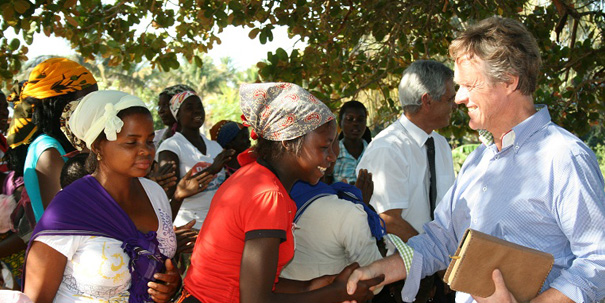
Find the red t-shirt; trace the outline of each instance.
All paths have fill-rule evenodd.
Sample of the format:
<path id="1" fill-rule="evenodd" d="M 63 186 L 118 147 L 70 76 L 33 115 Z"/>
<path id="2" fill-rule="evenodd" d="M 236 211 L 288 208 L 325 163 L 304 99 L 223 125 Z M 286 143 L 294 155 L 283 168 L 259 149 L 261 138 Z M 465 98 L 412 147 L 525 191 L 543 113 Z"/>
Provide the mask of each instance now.
<path id="1" fill-rule="evenodd" d="M 246 239 L 265 237 L 277 237 L 282 239 L 279 249 L 278 267 L 275 276 L 275 284 L 282 269 L 294 256 L 294 242 L 292 229 L 296 206 L 275 174 L 255 161 L 242 167 L 221 185 L 213 198 L 208 215 L 198 236 L 187 275 L 184 280 L 185 289 L 203 303 L 211 303 L 240 302 L 239 287 L 241 260 Z"/>

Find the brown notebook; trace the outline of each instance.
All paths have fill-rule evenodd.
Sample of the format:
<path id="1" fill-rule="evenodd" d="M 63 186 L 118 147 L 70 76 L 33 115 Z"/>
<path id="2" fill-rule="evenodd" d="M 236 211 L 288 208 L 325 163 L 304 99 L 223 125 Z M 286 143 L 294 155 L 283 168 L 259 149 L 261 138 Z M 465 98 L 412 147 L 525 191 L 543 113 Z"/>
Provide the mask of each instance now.
<path id="1" fill-rule="evenodd" d="M 493 294 L 495 288 L 492 278 L 493 269 L 499 269 L 502 273 L 506 286 L 519 302 L 526 302 L 537 296 L 554 262 L 553 255 L 500 239 L 471 229 L 467 229 L 463 238 L 444 276 L 444 281 L 454 290 L 481 297 L 487 297 Z"/>

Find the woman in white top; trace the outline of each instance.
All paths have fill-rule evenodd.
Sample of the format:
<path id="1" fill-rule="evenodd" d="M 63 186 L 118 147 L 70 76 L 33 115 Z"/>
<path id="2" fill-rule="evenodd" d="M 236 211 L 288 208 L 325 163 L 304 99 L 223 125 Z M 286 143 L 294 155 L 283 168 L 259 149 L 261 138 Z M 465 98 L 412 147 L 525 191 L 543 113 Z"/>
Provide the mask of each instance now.
<path id="1" fill-rule="evenodd" d="M 225 163 L 230 160 L 234 153 L 234 150 L 223 150 L 219 144 L 206 138 L 199 130 L 205 122 L 205 111 L 200 97 L 190 90 L 174 95 L 170 101 L 170 110 L 178 122 L 177 132 L 171 137 L 163 141 L 158 149 L 158 161 L 161 167 L 172 162 L 176 170 L 175 174 L 179 179 L 187 172 L 195 167 L 194 173 L 205 171 L 217 177 L 210 181 L 206 190 L 183 201 L 182 205 L 173 204 L 173 214 L 177 214 L 173 223 L 178 226 L 186 224 L 195 218 L 196 222 L 193 228 L 200 229 L 207 214 L 213 197 L 216 191 L 225 178 L 225 174 L 222 169 Z M 168 197 L 173 194 L 175 186 L 171 186 L 167 191 Z"/>
<path id="2" fill-rule="evenodd" d="M 89 159 L 91 174 L 76 181 L 57 194 L 34 230 L 26 261 L 24 292 L 35 302 L 168 302 L 180 286 L 180 277 L 169 259 L 175 255 L 176 241 L 171 220 L 171 211 L 168 199 L 159 185 L 143 177 L 148 173 L 154 158 L 153 125 L 151 114 L 139 98 L 118 91 L 100 91 L 88 95 L 79 104 L 69 121 L 70 128 L 77 137 L 83 140 L 91 151 Z M 202 190 L 199 181 L 189 176 L 178 187 L 175 199 L 181 199 Z"/>

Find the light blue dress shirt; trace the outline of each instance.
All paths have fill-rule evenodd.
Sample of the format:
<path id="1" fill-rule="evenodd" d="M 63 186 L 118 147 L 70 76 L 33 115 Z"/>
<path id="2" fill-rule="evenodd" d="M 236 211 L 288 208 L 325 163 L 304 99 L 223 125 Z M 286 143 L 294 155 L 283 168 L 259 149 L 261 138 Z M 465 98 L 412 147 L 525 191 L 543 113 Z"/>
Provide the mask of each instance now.
<path id="1" fill-rule="evenodd" d="M 482 145 L 467 158 L 456 181 L 439 204 L 435 212 L 435 220 L 424 225 L 426 233 L 412 238 L 408 243 L 415 251 L 410 271 L 402 295 L 405 302 L 412 301 L 418 289 L 419 280 L 423 277 L 448 267 L 450 255 L 454 255 L 465 229 L 470 228 L 516 243 L 550 253 L 556 259 L 542 289 L 555 288 L 576 302 L 595 302 L 605 296 L 605 203 L 604 182 L 594 153 L 578 138 L 551 122 L 548 110 L 544 108 L 512 129 L 500 152 L 493 143 L 488 146 Z M 457 293 L 456 302 L 474 302 L 469 294 Z"/>

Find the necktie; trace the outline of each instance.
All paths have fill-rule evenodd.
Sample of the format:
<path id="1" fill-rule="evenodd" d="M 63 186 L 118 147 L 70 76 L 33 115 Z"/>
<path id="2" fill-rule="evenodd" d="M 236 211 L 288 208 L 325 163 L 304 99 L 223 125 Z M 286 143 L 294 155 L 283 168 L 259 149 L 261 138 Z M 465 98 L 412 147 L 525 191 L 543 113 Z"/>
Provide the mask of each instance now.
<path id="1" fill-rule="evenodd" d="M 429 166 L 430 179 L 429 186 L 429 193 L 430 211 L 431 219 L 434 219 L 434 213 L 436 202 L 436 183 L 435 160 L 435 152 L 434 141 L 432 137 L 429 137 L 425 143 L 427 151 L 428 162 Z"/>

